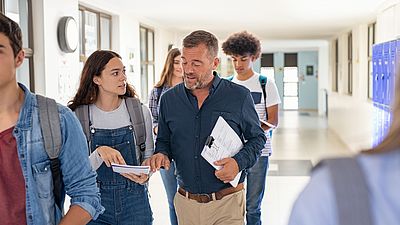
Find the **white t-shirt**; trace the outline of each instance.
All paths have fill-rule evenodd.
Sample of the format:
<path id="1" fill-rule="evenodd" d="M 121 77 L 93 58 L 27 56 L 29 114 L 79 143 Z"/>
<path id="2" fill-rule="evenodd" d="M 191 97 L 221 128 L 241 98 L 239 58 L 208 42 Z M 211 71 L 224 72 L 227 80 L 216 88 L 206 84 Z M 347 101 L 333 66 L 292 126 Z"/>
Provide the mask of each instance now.
<path id="1" fill-rule="evenodd" d="M 89 105 L 90 115 L 90 120 L 92 123 L 92 127 L 100 129 L 115 129 L 130 125 L 132 124 L 130 118 L 128 110 L 124 98 L 119 107 L 112 111 L 104 111 L 100 109 L 94 104 Z M 142 109 L 144 118 L 146 133 L 146 142 L 145 140 L 146 148 L 143 155 L 145 159 L 150 158 L 154 151 L 154 143 L 152 133 L 152 119 L 150 111 L 146 105 L 142 105 Z M 102 165 L 103 161 L 97 152 L 97 149 L 90 154 L 89 159 L 93 169 L 96 170 Z"/>
<path id="2" fill-rule="evenodd" d="M 251 77 L 244 81 L 238 80 L 236 75 L 232 80 L 232 82 L 239 84 L 249 89 L 253 98 L 255 104 L 255 108 L 260 119 L 266 120 L 266 107 L 268 107 L 282 103 L 281 102 L 280 97 L 275 83 L 269 79 L 267 79 L 266 88 L 265 86 L 266 92 L 266 103 L 264 103 L 264 98 L 262 88 L 260 84 L 259 79 L 260 74 L 256 73 Z M 267 139 L 266 143 L 262 152 L 262 156 L 268 156 L 272 153 L 272 149 L 270 135 L 269 131 L 265 133 Z"/>

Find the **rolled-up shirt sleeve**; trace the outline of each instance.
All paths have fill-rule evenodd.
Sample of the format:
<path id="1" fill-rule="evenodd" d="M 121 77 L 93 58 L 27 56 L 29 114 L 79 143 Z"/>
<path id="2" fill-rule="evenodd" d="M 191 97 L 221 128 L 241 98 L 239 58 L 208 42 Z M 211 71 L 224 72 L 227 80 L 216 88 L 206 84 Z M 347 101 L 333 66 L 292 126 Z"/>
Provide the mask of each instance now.
<path id="1" fill-rule="evenodd" d="M 96 219 L 100 214 L 104 212 L 104 208 L 101 204 L 100 197 L 100 193 L 96 183 L 96 173 L 92 168 L 89 162 L 87 142 L 80 124 L 74 114 L 68 109 L 63 109 L 60 120 L 63 140 L 61 152 L 59 158 L 62 177 L 66 192 L 71 198 L 71 205 L 78 205 L 90 214 L 93 219 Z"/>

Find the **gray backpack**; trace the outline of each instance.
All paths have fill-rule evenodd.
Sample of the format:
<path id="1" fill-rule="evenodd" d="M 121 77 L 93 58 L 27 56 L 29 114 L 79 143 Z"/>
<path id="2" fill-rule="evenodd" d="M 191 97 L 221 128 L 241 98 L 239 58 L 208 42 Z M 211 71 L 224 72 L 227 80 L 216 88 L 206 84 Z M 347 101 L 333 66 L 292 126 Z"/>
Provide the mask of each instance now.
<path id="1" fill-rule="evenodd" d="M 63 210 L 61 198 L 63 184 L 62 179 L 62 175 L 60 167 L 59 155 L 62 147 L 62 141 L 61 130 L 58 107 L 56 101 L 53 99 L 45 97 L 40 95 L 36 95 L 39 115 L 39 121 L 44 142 L 45 150 L 50 160 L 53 184 L 53 192 L 56 204 L 62 212 Z M 146 137 L 146 133 L 143 113 L 142 108 L 142 104 L 137 98 L 127 98 L 126 103 L 133 127 L 134 131 L 136 147 L 136 154 L 138 157 L 138 162 L 142 163 L 142 154 L 146 147 L 145 143 Z M 81 124 L 88 141 L 90 141 L 90 133 L 88 108 L 87 104 L 79 107 L 75 111 L 77 116 Z"/>
<path id="2" fill-rule="evenodd" d="M 62 184 L 62 175 L 60 167 L 60 162 L 58 158 L 62 147 L 62 140 L 59 113 L 57 104 L 54 99 L 51 99 L 40 95 L 36 95 L 38 107 L 39 117 L 39 121 L 44 142 L 45 151 L 50 159 L 50 163 L 52 175 L 53 183 L 53 192 L 56 204 L 62 212 L 63 210 L 61 199 L 63 182 Z"/>
<path id="3" fill-rule="evenodd" d="M 365 176 L 356 158 L 338 158 L 334 159 L 327 159 L 320 162 L 316 167 L 327 167 L 330 173 L 335 196 L 338 214 L 338 225 L 373 225 L 372 212 L 370 207 L 369 194 L 367 183 L 365 179 Z"/>
<path id="4" fill-rule="evenodd" d="M 144 118 L 142 108 L 142 104 L 139 99 L 135 98 L 126 98 L 125 100 L 131 121 L 134 131 L 135 142 L 136 148 L 136 154 L 139 165 L 143 160 L 143 154 L 146 148 L 146 143 L 145 145 L 146 137 L 146 132 Z M 89 105 L 82 105 L 75 109 L 75 113 L 80 122 L 88 142 L 89 144 L 91 141 L 90 128 L 89 109 Z"/>

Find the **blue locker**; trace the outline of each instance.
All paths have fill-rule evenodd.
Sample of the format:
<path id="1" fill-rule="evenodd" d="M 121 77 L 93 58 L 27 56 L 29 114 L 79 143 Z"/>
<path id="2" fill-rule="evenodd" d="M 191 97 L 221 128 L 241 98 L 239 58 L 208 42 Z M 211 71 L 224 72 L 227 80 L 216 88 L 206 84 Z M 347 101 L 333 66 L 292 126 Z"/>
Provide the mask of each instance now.
<path id="1" fill-rule="evenodd" d="M 379 143 L 379 127 L 378 120 L 379 122 L 378 115 L 379 110 L 377 104 L 378 103 L 374 103 L 373 112 L 373 147 L 377 146 Z"/>
<path id="2" fill-rule="evenodd" d="M 383 114 L 382 119 L 382 139 L 381 137 L 382 141 L 386 136 L 388 132 L 390 124 L 390 110 L 389 106 L 385 106 L 384 104 L 382 111 Z"/>
<path id="3" fill-rule="evenodd" d="M 372 58 L 372 62 L 373 66 L 372 71 L 372 83 L 373 81 L 372 88 L 372 98 L 373 102 L 376 102 L 377 91 L 377 87 L 376 80 L 378 72 L 377 69 L 378 63 L 377 59 L 378 51 L 378 47 L 377 45 L 373 45 L 372 50 L 373 51 Z"/>
<path id="4" fill-rule="evenodd" d="M 384 73 L 384 67 L 385 69 L 384 62 L 384 44 L 380 44 L 380 46 L 378 49 L 378 54 L 377 59 L 378 57 L 378 63 L 377 85 L 377 103 L 382 103 L 381 95 L 382 89 L 382 77 Z"/>
<path id="5" fill-rule="evenodd" d="M 392 85 L 393 91 L 392 93 L 396 92 L 395 91 L 396 76 L 399 76 L 400 74 L 397 74 L 398 70 L 400 73 L 400 39 L 396 40 L 396 50 L 395 63 L 394 68 L 395 72 L 393 77 L 392 80 Z M 394 98 L 394 93 L 393 95 Z M 400 88 L 399 86 L 398 88 Z"/>
<path id="6" fill-rule="evenodd" d="M 390 106 L 392 102 L 394 94 L 394 76 L 396 72 L 396 57 L 397 41 L 391 41 L 390 44 L 389 67 L 389 71 L 387 79 L 387 83 L 386 98 L 385 105 Z"/>
<path id="7" fill-rule="evenodd" d="M 397 45 L 397 41 L 392 41 L 390 47 L 390 48 L 391 68 L 390 78 L 388 86 L 389 86 L 389 90 L 388 95 L 389 95 L 388 106 L 391 106 L 392 102 L 394 99 L 394 86 L 395 82 L 394 78 L 396 74 L 396 57 Z"/>
<path id="8" fill-rule="evenodd" d="M 383 44 L 379 44 L 378 46 L 377 44 L 377 59 L 376 57 L 377 63 L 377 73 L 375 79 L 375 87 L 377 88 L 374 88 L 375 92 L 375 97 L 374 102 L 379 103 L 381 103 L 381 97 L 381 80 L 383 65 Z"/>
<path id="9" fill-rule="evenodd" d="M 373 146 L 377 145 L 382 141 L 389 131 L 393 115 L 391 111 L 391 104 L 394 98 L 395 82 L 400 63 L 400 40 L 396 40 L 388 42 L 374 45 L 373 48 L 372 62 L 373 68 L 372 67 L 373 79 L 373 112 L 374 113 L 373 120 Z"/>
<path id="10" fill-rule="evenodd" d="M 380 91 L 380 102 L 378 103 L 385 104 L 386 104 L 387 94 L 387 80 L 389 76 L 390 70 L 390 42 L 386 42 L 384 43 L 383 44 L 383 60 L 381 78 L 380 86 L 381 84 Z"/>
<path id="11" fill-rule="evenodd" d="M 373 114 L 374 112 L 373 121 L 374 128 L 373 131 L 373 146 L 378 145 L 385 137 L 390 127 L 392 119 L 391 109 L 391 105 L 394 95 L 394 86 L 397 67 L 400 62 L 400 40 L 388 42 L 374 45 L 373 48 L 372 62 L 373 68 L 372 67 L 373 79 L 373 99 L 372 97 L 374 107 Z"/>
<path id="12" fill-rule="evenodd" d="M 377 144 L 381 143 L 383 134 L 383 113 L 382 106 L 383 105 L 379 104 L 377 106 L 377 137 Z"/>
<path id="13" fill-rule="evenodd" d="M 374 45 L 373 48 L 373 58 L 372 56 L 373 64 L 373 72 L 374 70 L 373 79 L 373 96 L 372 98 L 373 102 L 378 102 L 377 98 L 378 94 L 378 80 L 379 68 L 378 70 L 379 64 L 379 59 L 378 61 L 379 55 L 379 51 L 380 45 Z"/>

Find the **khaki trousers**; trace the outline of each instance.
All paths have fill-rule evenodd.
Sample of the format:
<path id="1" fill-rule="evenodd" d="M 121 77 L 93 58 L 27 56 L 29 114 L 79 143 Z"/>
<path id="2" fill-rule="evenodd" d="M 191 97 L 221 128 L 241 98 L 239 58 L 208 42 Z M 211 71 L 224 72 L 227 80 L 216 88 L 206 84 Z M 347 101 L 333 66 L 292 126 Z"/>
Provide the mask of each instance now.
<path id="1" fill-rule="evenodd" d="M 244 190 L 242 190 L 229 195 L 224 197 L 220 200 L 211 201 L 207 203 L 198 203 L 197 201 L 189 199 L 177 192 L 174 199 L 174 203 L 179 225 L 244 225 L 245 203 L 245 197 Z"/>

